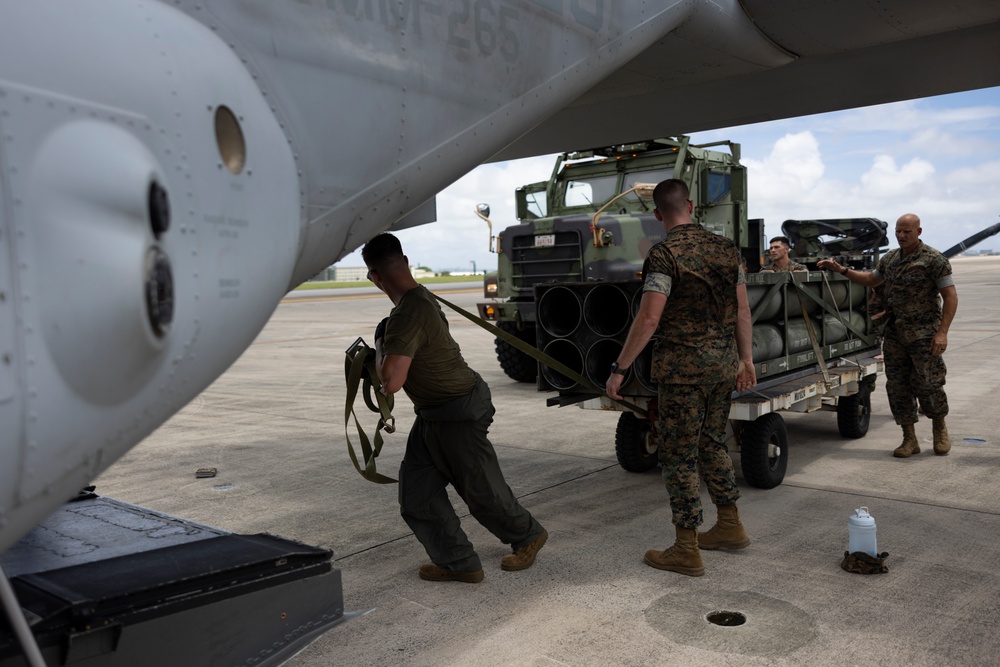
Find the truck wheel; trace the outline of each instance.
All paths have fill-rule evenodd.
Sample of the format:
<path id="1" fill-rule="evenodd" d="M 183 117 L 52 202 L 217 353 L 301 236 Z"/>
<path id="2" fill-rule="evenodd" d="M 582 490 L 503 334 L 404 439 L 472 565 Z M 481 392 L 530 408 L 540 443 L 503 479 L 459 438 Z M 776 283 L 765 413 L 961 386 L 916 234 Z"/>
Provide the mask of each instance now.
<path id="1" fill-rule="evenodd" d="M 741 442 L 741 467 L 745 481 L 750 485 L 758 488 L 769 489 L 778 486 L 782 481 L 786 471 L 788 455 L 788 444 L 787 433 L 783 419 L 778 413 L 768 413 L 751 422 L 745 422 L 742 429 Z"/>
<path id="2" fill-rule="evenodd" d="M 837 412 L 837 418 L 838 428 L 841 436 L 849 438 L 860 438 L 866 435 L 869 427 L 871 412 L 871 385 L 865 382 L 861 382 L 857 393 L 849 396 L 842 396 L 838 399 Z"/>
<path id="3" fill-rule="evenodd" d="M 649 421 L 645 419 L 640 419 L 630 412 L 624 412 L 620 414 L 616 430 L 615 446 L 618 462 L 623 469 L 630 472 L 645 472 L 655 467 L 658 462 L 658 455 L 657 446 L 652 436 L 652 429 Z"/>
<path id="4" fill-rule="evenodd" d="M 537 362 L 531 357 L 507 342 L 498 337 L 495 340 L 495 347 L 498 360 L 505 374 L 512 379 L 519 382 L 535 382 L 537 377 Z M 532 345 L 535 345 L 535 333 L 533 327 L 525 327 L 525 331 L 518 331 L 515 322 L 498 322 L 497 327 Z"/>

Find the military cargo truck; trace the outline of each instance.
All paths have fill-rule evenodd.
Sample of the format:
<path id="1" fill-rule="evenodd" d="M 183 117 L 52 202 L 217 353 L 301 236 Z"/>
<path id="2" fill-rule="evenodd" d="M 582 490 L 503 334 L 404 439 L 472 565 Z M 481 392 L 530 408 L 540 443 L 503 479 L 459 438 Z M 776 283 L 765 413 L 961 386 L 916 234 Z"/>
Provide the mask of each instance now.
<path id="1" fill-rule="evenodd" d="M 551 177 L 545 181 L 522 186 L 515 191 L 518 224 L 501 231 L 496 240 L 498 271 L 486 276 L 483 292 L 490 301 L 478 304 L 480 317 L 530 343 L 535 342 L 537 323 L 534 290 L 536 285 L 556 282 L 611 281 L 637 280 L 648 249 L 664 237 L 663 226 L 653 217 L 651 200 L 637 185 L 653 185 L 670 177 L 683 178 L 691 187 L 697 221 L 713 231 L 734 238 L 741 247 L 750 266 L 759 267 L 762 248 L 762 221 L 747 221 L 746 170 L 739 162 L 739 144 L 728 142 L 692 146 L 688 137 L 682 136 L 566 153 L 557 157 Z M 498 337 L 496 347 L 499 363 L 508 376 L 522 382 L 535 382 L 537 375 L 536 361 Z"/>
<path id="2" fill-rule="evenodd" d="M 628 409 L 600 394 L 637 310 L 641 291 L 641 265 L 650 247 L 664 237 L 663 226 L 652 216 L 651 187 L 668 177 L 687 181 L 694 204 L 693 219 L 712 231 L 732 239 L 741 248 L 748 275 L 748 293 L 754 325 L 753 348 L 759 387 L 733 397 L 728 436 L 729 450 L 740 453 L 745 482 L 767 489 L 782 481 L 788 457 L 787 436 L 779 411 L 837 410 L 840 434 L 854 438 L 866 435 L 870 416 L 870 394 L 882 365 L 866 289 L 824 272 L 760 273 L 765 245 L 763 221 L 747 219 L 747 176 L 739 160 L 739 145 L 729 142 L 693 146 L 684 136 L 559 155 L 551 179 L 516 190 L 518 224 L 507 228 L 497 237 L 498 271 L 485 280 L 485 294 L 493 300 L 478 305 L 480 316 L 531 344 L 572 371 L 574 378 L 560 373 L 498 338 L 497 357 L 508 376 L 520 381 L 535 381 L 541 391 L 558 392 L 548 404 L 620 411 L 615 447 L 620 466 L 636 473 L 657 465 L 657 451 L 650 433 L 657 412 L 656 385 L 650 378 L 652 342 L 633 365 L 621 391 L 632 407 Z M 885 221 L 867 218 L 836 220 L 786 220 L 781 233 L 789 237 L 797 261 L 813 268 L 820 258 L 833 257 L 854 268 L 871 269 L 888 243 Z"/>

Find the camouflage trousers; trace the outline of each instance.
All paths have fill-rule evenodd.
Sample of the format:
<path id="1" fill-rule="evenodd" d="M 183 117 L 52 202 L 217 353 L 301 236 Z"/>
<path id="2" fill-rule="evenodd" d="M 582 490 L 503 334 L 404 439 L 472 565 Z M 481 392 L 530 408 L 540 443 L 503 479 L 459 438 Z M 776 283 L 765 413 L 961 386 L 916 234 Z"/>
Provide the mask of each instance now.
<path id="1" fill-rule="evenodd" d="M 657 439 L 663 480 L 670 497 L 673 525 L 684 528 L 697 528 L 703 521 L 700 493 L 701 482 L 705 481 L 711 501 L 716 505 L 733 504 L 741 497 L 735 481 L 735 471 L 725 443 L 725 436 L 734 384 L 732 380 L 713 385 L 690 385 L 660 384 L 658 388 L 658 415 L 655 433 Z"/>
<path id="2" fill-rule="evenodd" d="M 948 415 L 948 401 L 944 390 L 946 371 L 945 363 L 941 355 L 935 356 L 931 354 L 931 338 L 919 339 L 905 345 L 887 331 L 883 343 L 887 394 L 892 414 L 898 425 L 914 424 L 918 421 L 917 401 L 926 417 L 933 419 Z"/>

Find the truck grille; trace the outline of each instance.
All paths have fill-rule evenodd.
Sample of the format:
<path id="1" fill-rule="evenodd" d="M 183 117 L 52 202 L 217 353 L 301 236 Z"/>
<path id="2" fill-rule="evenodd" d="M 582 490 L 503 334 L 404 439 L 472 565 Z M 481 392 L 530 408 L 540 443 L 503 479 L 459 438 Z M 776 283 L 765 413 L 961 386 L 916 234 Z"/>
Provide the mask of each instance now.
<path id="1" fill-rule="evenodd" d="M 582 247 L 581 233 L 577 230 L 555 232 L 555 245 L 540 247 L 535 246 L 535 234 L 526 234 L 513 237 L 510 258 L 512 266 L 512 286 L 516 297 L 532 297 L 535 284 L 558 281 L 563 282 L 582 281 L 583 271 L 581 251 Z"/>

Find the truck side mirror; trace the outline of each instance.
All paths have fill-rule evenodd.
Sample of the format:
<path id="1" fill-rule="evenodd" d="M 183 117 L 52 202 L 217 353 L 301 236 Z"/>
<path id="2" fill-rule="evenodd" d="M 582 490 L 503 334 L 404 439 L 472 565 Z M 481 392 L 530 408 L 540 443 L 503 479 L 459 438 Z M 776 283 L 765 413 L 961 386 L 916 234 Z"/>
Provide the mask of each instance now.
<path id="1" fill-rule="evenodd" d="M 489 218 L 490 212 L 490 206 L 485 203 L 481 203 L 476 206 L 475 211 L 476 215 L 486 222 L 489 228 L 489 252 L 495 252 L 495 237 L 492 232 L 492 223 Z"/>

